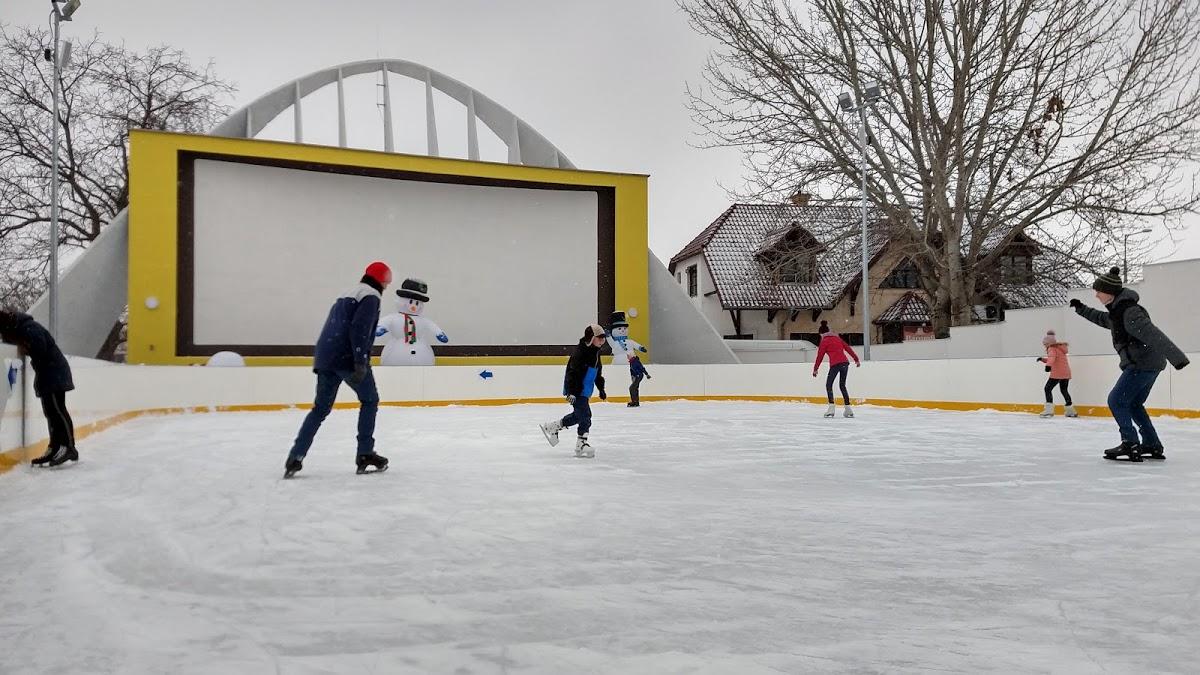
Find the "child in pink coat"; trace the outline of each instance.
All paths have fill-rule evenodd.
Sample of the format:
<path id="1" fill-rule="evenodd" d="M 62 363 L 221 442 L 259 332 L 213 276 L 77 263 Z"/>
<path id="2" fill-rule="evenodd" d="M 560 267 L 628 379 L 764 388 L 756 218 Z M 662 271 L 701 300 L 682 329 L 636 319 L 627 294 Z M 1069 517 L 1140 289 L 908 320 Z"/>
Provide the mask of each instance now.
<path id="1" fill-rule="evenodd" d="M 1065 413 L 1067 417 L 1077 417 L 1068 388 L 1071 374 L 1068 356 L 1068 344 L 1057 340 L 1055 331 L 1049 330 L 1043 339 L 1046 356 L 1036 359 L 1040 362 L 1045 364 L 1045 369 L 1049 374 L 1049 378 L 1044 388 L 1046 401 L 1044 409 L 1040 416 L 1048 418 L 1054 416 L 1053 389 L 1057 385 L 1062 393 L 1065 404 Z"/>

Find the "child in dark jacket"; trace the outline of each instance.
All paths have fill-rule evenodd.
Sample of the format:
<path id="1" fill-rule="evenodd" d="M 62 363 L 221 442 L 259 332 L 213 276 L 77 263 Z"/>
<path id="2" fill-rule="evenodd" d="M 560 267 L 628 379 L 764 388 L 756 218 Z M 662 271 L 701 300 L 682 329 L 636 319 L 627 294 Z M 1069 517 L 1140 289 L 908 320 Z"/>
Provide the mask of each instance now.
<path id="1" fill-rule="evenodd" d="M 49 429 L 49 444 L 45 453 L 30 463 L 35 466 L 58 466 L 68 461 L 77 461 L 79 457 L 75 444 L 73 423 L 66 408 L 65 394 L 74 389 L 71 369 L 64 355 L 49 332 L 29 315 L 3 309 L 0 313 L 0 341 L 15 345 L 28 357 L 35 373 L 34 386 L 35 395 L 40 398 Z"/>
<path id="2" fill-rule="evenodd" d="M 1108 397 L 1108 406 L 1120 430 L 1121 444 L 1104 452 L 1107 459 L 1126 457 L 1130 461 L 1141 462 L 1143 453 L 1160 460 L 1164 458 L 1163 444 L 1157 434 L 1144 405 L 1157 378 L 1169 361 L 1178 371 L 1189 364 L 1189 359 L 1164 333 L 1153 324 L 1147 311 L 1139 303 L 1140 297 L 1135 291 L 1122 287 L 1119 268 L 1113 267 L 1108 274 L 1098 277 L 1092 287 L 1098 300 L 1105 305 L 1107 312 L 1094 309 L 1073 298 L 1069 303 L 1079 315 L 1097 325 L 1110 330 L 1114 347 L 1120 358 L 1121 374 Z"/>
<path id="3" fill-rule="evenodd" d="M 552 447 L 558 444 L 558 431 L 578 424 L 575 457 L 588 458 L 594 457 L 594 452 L 588 442 L 592 416 L 589 399 L 595 389 L 602 401 L 607 399 L 600 355 L 606 336 L 603 328 L 595 323 L 586 328 L 567 365 L 564 378 L 563 394 L 574 410 L 565 417 L 542 424 L 541 429 Z"/>

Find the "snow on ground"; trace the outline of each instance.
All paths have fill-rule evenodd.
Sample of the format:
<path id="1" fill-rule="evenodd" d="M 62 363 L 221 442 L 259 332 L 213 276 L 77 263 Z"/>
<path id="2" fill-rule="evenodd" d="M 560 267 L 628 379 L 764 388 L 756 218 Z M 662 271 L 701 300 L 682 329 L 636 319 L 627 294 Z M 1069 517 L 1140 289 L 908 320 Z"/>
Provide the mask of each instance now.
<path id="1" fill-rule="evenodd" d="M 0 478 L 0 673 L 428 673 L 1195 672 L 1200 650 L 1200 422 L 1161 420 L 1167 462 L 1115 463 L 1098 456 L 1117 437 L 1110 419 L 1042 420 L 1030 415 L 860 408 L 857 420 L 821 420 L 819 407 L 784 403 L 668 402 L 630 410 L 620 405 L 596 405 L 595 460 L 573 459 L 571 437 L 549 449 L 535 424 L 567 411 L 566 405 L 383 409 L 379 421 L 379 451 L 391 458 L 391 471 L 374 477 L 353 475 L 354 411 L 336 411 L 328 420 L 298 480 L 280 481 L 284 456 L 304 411 L 186 415 L 135 419 L 82 442 L 82 462 L 62 470 L 19 469 Z"/>

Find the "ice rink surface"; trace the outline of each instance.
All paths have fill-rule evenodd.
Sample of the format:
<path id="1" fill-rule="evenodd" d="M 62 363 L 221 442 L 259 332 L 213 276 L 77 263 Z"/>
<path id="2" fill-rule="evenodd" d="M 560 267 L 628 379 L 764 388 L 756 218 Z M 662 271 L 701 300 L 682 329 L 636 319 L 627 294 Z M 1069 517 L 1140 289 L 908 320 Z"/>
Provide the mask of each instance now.
<path id="1" fill-rule="evenodd" d="M 595 406 L 594 460 L 574 459 L 570 434 L 555 450 L 548 447 L 536 424 L 569 411 L 566 405 L 382 409 L 378 450 L 391 459 L 391 471 L 374 477 L 353 475 L 355 411 L 334 411 L 296 480 L 280 480 L 283 458 L 305 412 L 202 414 L 139 418 L 82 441 L 79 464 L 56 470 L 18 469 L 0 478 L 0 673 L 914 673 L 918 672 L 1195 673 L 1200 665 L 1200 421 L 1159 420 L 1167 461 L 1106 462 L 1099 452 L 1117 441 L 1109 419 L 1043 420 L 1032 415 L 859 408 L 857 419 L 822 419 L 820 407 L 785 403 L 661 402 L 630 410 L 619 404 Z"/>

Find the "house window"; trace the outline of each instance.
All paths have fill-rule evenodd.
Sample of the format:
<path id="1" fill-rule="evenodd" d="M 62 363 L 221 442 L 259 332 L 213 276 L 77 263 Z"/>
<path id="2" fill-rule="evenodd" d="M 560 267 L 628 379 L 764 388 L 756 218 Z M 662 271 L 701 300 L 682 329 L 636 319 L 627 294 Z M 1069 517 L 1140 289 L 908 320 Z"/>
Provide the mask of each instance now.
<path id="1" fill-rule="evenodd" d="M 677 283 L 682 284 L 682 273 L 680 272 L 676 272 L 675 276 L 676 276 Z"/>
<path id="2" fill-rule="evenodd" d="M 881 285 L 881 288 L 895 289 L 920 289 L 920 277 L 919 272 L 915 264 L 910 260 L 905 260 L 893 270 L 885 279 Z"/>
<path id="3" fill-rule="evenodd" d="M 1007 255 L 1000 258 L 1000 276 L 1003 283 L 1027 285 L 1033 283 L 1034 279 L 1032 261 L 1032 256 L 1020 254 L 1022 255 Z"/>
<path id="4" fill-rule="evenodd" d="M 692 265 L 687 267 L 687 288 L 689 297 L 696 297 L 698 293 L 698 280 L 697 265 Z"/>
<path id="5" fill-rule="evenodd" d="M 816 279 L 816 271 L 815 256 L 808 254 L 801 254 L 787 257 L 781 260 L 778 264 L 776 276 L 778 283 L 814 283 Z"/>

